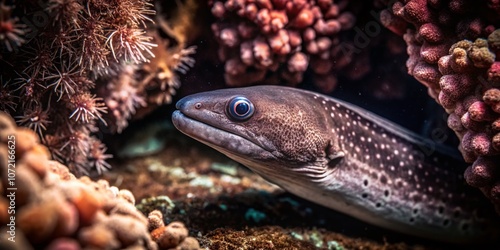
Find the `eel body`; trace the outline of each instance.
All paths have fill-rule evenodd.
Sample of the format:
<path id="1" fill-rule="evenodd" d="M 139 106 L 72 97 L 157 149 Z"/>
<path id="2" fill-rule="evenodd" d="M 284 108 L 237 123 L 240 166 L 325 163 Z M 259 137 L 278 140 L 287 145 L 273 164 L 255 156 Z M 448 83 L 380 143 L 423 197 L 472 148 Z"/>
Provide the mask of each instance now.
<path id="1" fill-rule="evenodd" d="M 172 117 L 175 127 L 185 134 L 217 150 L 246 166 L 269 181 L 298 196 L 375 225 L 408 234 L 448 242 L 477 242 L 499 237 L 498 226 L 499 220 L 491 205 L 479 191 L 468 186 L 462 176 L 466 165 L 460 158 L 440 149 L 437 145 L 367 111 L 346 102 L 316 93 L 294 88 L 274 86 L 254 86 L 256 87 L 224 89 L 200 93 L 185 97 L 178 102 Z"/>

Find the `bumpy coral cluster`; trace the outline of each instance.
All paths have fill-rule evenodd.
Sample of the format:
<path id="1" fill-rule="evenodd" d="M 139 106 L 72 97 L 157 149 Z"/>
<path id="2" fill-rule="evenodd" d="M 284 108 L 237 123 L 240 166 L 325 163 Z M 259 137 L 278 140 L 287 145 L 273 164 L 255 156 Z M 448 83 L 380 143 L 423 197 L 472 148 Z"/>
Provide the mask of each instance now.
<path id="1" fill-rule="evenodd" d="M 497 59 L 500 54 L 499 40 L 500 34 L 499 26 L 500 20 L 500 4 L 495 1 L 483 1 L 457 0 L 451 1 L 429 0 L 412 0 L 408 1 L 397 1 L 381 14 L 381 19 L 385 26 L 397 34 L 403 35 L 408 46 L 407 50 L 409 57 L 407 62 L 408 72 L 428 88 L 430 95 L 449 112 L 448 125 L 461 139 L 460 149 L 466 161 L 473 164 L 465 171 L 465 178 L 470 185 L 480 188 L 483 192 L 496 206 L 500 214 L 500 111 L 499 107 L 500 95 L 500 64 Z"/>
<path id="2" fill-rule="evenodd" d="M 39 143 L 38 137 L 32 130 L 25 128 L 17 128 L 10 116 L 1 111 L 0 116 L 0 172 L 1 176 L 0 219 L 4 236 L 1 243 L 3 249 L 82 249 L 122 249 L 127 248 L 150 249 L 158 249 L 157 245 L 152 239 L 148 230 L 148 219 L 136 209 L 134 196 L 127 190 L 120 190 L 116 187 L 109 185 L 107 181 L 101 180 L 95 182 L 86 177 L 77 178 L 69 172 L 68 168 L 56 161 L 50 160 L 50 155 L 47 148 Z M 10 236 L 15 243 L 10 241 Z"/>
<path id="3" fill-rule="evenodd" d="M 301 82 L 305 71 L 309 68 L 314 72 L 315 82 L 319 88 L 326 92 L 333 90 L 337 82 L 336 73 L 348 65 L 353 58 L 340 43 L 340 34 L 345 30 L 352 28 L 355 22 L 355 16 L 346 10 L 347 1 L 320 0 L 316 1 L 306 0 L 285 1 L 279 0 L 264 0 L 260 1 L 246 0 L 227 0 L 225 1 L 210 1 L 211 11 L 218 21 L 212 25 L 212 29 L 221 46 L 219 50 L 219 58 L 225 62 L 225 82 L 231 86 L 239 86 L 265 82 L 270 83 L 282 82 L 283 78 L 288 84 L 296 85 Z"/>
<path id="4" fill-rule="evenodd" d="M 185 49 L 185 40 L 170 46 L 153 22 L 162 23 L 163 17 L 156 12 L 150 0 L 114 0 L 108 1 L 84 0 L 56 1 L 16 2 L 15 6 L 9 1 L 0 1 L 0 72 L 2 76 L 0 80 L 0 110 L 14 115 L 18 124 L 34 129 L 49 148 L 54 158 L 67 164 L 74 173 L 87 173 L 93 168 L 99 173 L 111 167 L 105 161 L 112 156 L 105 153 L 107 147 L 100 141 L 101 133 L 122 131 L 138 108 L 169 103 L 179 83 L 176 73 L 185 71 L 194 64 L 189 57 L 194 49 Z M 169 23 L 161 26 L 168 27 Z"/>
<path id="5" fill-rule="evenodd" d="M 477 39 L 473 42 L 465 40 L 456 43 L 450 49 L 450 55 L 442 57 L 438 63 L 440 72 L 444 75 L 440 79 L 441 90 L 438 95 L 438 100 L 450 113 L 448 120 L 448 126 L 454 130 L 461 139 L 460 149 L 466 161 L 474 163 L 465 171 L 465 178 L 470 185 L 480 188 L 486 196 L 490 198 L 496 205 L 499 212 L 500 212 L 500 117 L 500 85 L 498 68 L 500 62 L 495 60 L 496 54 L 500 55 L 500 49 L 495 44 L 500 34 L 500 30 L 496 30 L 486 39 Z"/>
<path id="6" fill-rule="evenodd" d="M 151 232 L 152 239 L 157 242 L 160 249 L 169 249 L 192 250 L 197 250 L 201 249 L 197 240 L 193 237 L 188 236 L 188 231 L 184 224 L 180 222 L 173 222 L 167 225 L 164 224 L 163 217 L 162 213 L 158 210 L 155 210 L 148 214 L 149 225 L 149 229 Z"/>

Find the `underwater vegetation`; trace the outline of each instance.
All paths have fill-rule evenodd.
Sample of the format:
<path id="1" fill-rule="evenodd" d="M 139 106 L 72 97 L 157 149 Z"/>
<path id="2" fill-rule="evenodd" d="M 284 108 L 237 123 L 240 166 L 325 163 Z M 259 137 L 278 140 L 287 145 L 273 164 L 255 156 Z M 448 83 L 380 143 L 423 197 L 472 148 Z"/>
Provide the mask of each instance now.
<path id="1" fill-rule="evenodd" d="M 0 109 L 12 115 L 18 124 L 33 129 L 47 146 L 53 157 L 66 164 L 76 174 L 87 174 L 92 170 L 101 173 L 111 167 L 106 161 L 113 156 L 106 153 L 107 147 L 101 141 L 102 133 L 121 132 L 136 112 L 169 103 L 180 83 L 177 74 L 186 72 L 195 63 L 190 56 L 196 51 L 194 47 L 186 48 L 186 37 L 178 28 L 191 24 L 188 16 L 167 23 L 161 13 L 156 11 L 163 7 L 146 0 L 123 0 L 102 1 L 71 0 L 67 1 L 0 1 L 0 47 L 2 52 L 0 56 L 1 74 L 0 94 L 1 100 Z M 169 28 L 173 23 L 177 28 Z"/>
<path id="2" fill-rule="evenodd" d="M 28 140 L 29 146 L 18 145 L 16 156 L 22 162 L 18 180 L 28 182 L 25 201 L 19 202 L 19 211 L 28 220 L 43 213 L 48 219 L 43 230 L 20 226 L 29 239 L 27 244 L 109 244 L 109 249 L 128 245 L 154 249 L 155 244 L 170 247 L 172 242 L 181 244 L 183 237 L 192 242 L 179 223 L 171 226 L 181 238 L 169 239 L 161 238 L 168 226 L 158 223 L 152 236 L 146 216 L 133 209 L 133 195 L 102 181 L 95 181 L 83 176 L 103 173 L 111 168 L 112 155 L 105 139 L 106 135 L 123 133 L 131 121 L 138 120 L 160 107 L 171 104 L 183 87 L 196 91 L 222 78 L 220 85 L 228 87 L 270 84 L 304 86 L 304 79 L 311 80 L 314 89 L 328 94 L 343 88 L 359 89 L 380 100 L 399 99 L 419 103 L 416 97 L 406 92 L 409 88 L 405 77 L 409 74 L 428 89 L 428 93 L 447 113 L 447 126 L 454 131 L 460 142 L 458 147 L 469 166 L 464 174 L 467 183 L 481 190 L 500 212 L 500 6 L 498 0 L 397 0 L 338 0 L 189 0 L 167 1 L 131 0 L 62 0 L 18 1 L 0 0 L 0 110 L 12 117 L 19 128 L 2 120 L 6 127 L 19 132 L 19 137 Z M 122 238 L 120 230 L 109 225 L 109 219 L 119 217 L 116 223 L 132 223 L 142 229 Z M 194 62 L 213 63 L 218 71 L 210 72 L 210 78 L 196 77 L 203 69 Z M 90 221 L 80 215 L 89 213 L 84 209 L 92 209 L 101 222 Z M 94 233 L 115 237 L 105 242 L 92 241 Z M 437 142 L 445 141 L 447 135 L 435 134 L 431 139 Z M 227 247 L 236 241 L 204 243 Z M 252 238 L 242 232 L 230 231 L 231 235 Z M 127 212 L 113 212 L 116 207 L 127 206 Z M 406 60 L 406 65 L 399 64 L 396 58 Z M 80 199 L 89 196 L 90 205 Z M 5 157 L 3 140 L 0 154 Z M 2 131 L 0 140 L 6 139 Z"/>

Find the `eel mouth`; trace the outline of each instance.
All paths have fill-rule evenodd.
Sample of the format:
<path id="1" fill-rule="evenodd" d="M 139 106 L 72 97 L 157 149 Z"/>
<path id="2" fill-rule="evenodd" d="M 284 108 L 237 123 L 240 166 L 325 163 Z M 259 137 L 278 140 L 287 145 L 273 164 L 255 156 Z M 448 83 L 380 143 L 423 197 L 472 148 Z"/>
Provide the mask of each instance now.
<path id="1" fill-rule="evenodd" d="M 280 161 L 276 156 L 259 145 L 246 138 L 192 118 L 185 114 L 179 110 L 175 110 L 172 115 L 172 122 L 177 129 L 186 135 L 206 145 L 215 149 L 230 158 L 244 165 L 252 170 L 268 181 L 277 184 L 285 182 L 291 182 L 298 186 L 303 185 L 298 180 L 297 176 L 289 176 L 291 172 L 287 171 L 276 171 L 276 166 Z"/>
<path id="2" fill-rule="evenodd" d="M 248 160 L 253 159 L 259 159 L 263 160 L 268 159 L 276 159 L 271 153 L 260 146 L 244 137 L 235 134 L 192 118 L 185 114 L 179 110 L 175 110 L 172 115 L 172 122 L 177 129 L 188 136 L 215 149 L 232 158 L 244 159 Z"/>

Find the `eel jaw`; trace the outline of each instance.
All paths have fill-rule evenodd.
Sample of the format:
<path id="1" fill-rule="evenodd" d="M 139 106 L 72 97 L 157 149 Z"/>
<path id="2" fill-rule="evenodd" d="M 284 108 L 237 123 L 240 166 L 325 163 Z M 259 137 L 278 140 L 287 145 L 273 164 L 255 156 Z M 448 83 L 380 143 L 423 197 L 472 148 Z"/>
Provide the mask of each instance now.
<path id="1" fill-rule="evenodd" d="M 294 171 L 280 169 L 283 163 L 277 156 L 255 143 L 243 137 L 212 126 L 191 118 L 177 109 L 172 115 L 172 120 L 175 127 L 180 131 L 190 137 L 204 144 L 217 150 L 233 160 L 246 166 L 266 180 L 283 188 L 288 184 L 295 184 L 294 187 L 301 187 L 308 182 L 300 181 L 304 177 Z"/>
<path id="2" fill-rule="evenodd" d="M 175 127 L 180 131 L 188 136 L 221 152 L 231 158 L 237 157 L 239 162 L 243 158 L 247 162 L 251 159 L 259 159 L 259 161 L 263 161 L 276 160 L 276 157 L 270 152 L 251 141 L 243 137 L 215 127 L 191 118 L 180 111 L 181 110 L 176 110 L 172 115 L 172 120 Z"/>

